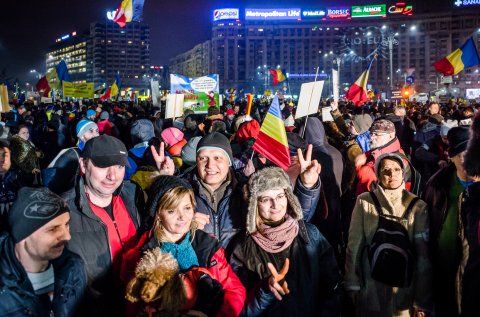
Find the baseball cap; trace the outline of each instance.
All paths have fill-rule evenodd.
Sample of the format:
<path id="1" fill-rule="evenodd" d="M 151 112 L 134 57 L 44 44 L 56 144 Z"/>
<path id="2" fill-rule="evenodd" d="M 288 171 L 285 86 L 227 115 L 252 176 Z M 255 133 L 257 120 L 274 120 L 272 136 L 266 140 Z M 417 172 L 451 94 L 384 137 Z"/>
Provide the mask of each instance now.
<path id="1" fill-rule="evenodd" d="M 108 167 L 116 165 L 121 165 L 130 167 L 128 160 L 128 153 L 126 148 L 123 142 L 116 138 L 105 134 L 87 141 L 81 155 L 82 158 L 89 159 L 92 161 L 95 166 L 102 168 Z"/>

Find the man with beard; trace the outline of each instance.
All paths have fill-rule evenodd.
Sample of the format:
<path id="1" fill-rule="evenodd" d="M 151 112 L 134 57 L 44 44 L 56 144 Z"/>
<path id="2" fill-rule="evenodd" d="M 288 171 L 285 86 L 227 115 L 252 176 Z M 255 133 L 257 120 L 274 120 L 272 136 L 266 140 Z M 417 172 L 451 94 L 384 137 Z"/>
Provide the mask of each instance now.
<path id="1" fill-rule="evenodd" d="M 404 153 L 396 136 L 395 126 L 390 120 L 381 119 L 374 122 L 370 130 L 371 131 L 370 150 L 364 154 L 359 155 L 355 160 L 355 165 L 358 183 L 357 181 L 356 196 L 357 196 L 364 192 L 373 190 L 372 186 L 377 180 L 374 169 L 376 159 L 382 154 L 387 153 L 400 152 L 403 156 Z"/>
<path id="2" fill-rule="evenodd" d="M 73 316 L 79 313 L 78 308 L 86 288 L 86 274 L 83 262 L 80 257 L 65 249 L 65 244 L 70 238 L 69 223 L 70 219 L 69 210 L 61 198 L 46 188 L 35 188 L 23 187 L 18 194 L 18 198 L 10 210 L 9 217 L 9 224 L 10 230 L 0 236 L 0 316 Z"/>

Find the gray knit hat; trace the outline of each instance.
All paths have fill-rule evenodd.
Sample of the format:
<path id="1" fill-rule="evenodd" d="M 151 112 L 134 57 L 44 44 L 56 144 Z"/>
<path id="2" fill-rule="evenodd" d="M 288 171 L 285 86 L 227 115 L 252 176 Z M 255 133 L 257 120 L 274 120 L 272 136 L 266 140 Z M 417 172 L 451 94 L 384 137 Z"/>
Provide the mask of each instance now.
<path id="1" fill-rule="evenodd" d="M 292 218 L 299 220 L 303 218 L 303 212 L 298 199 L 294 194 L 293 191 L 289 176 L 287 175 L 285 171 L 278 167 L 267 167 L 253 174 L 250 178 L 248 183 L 249 187 L 249 203 L 248 207 L 246 229 L 251 234 L 257 231 L 257 224 L 256 222 L 258 214 L 257 205 L 259 196 L 264 192 L 271 189 L 284 188 L 289 207 L 287 211 Z"/>
<path id="2" fill-rule="evenodd" d="M 394 152 L 391 153 L 385 153 L 381 155 L 375 160 L 375 164 L 374 168 L 376 177 L 379 178 L 380 170 L 380 166 L 381 162 L 385 159 L 388 159 L 393 160 L 399 163 L 405 175 L 405 163 L 403 159 L 398 153 Z"/>
<path id="3" fill-rule="evenodd" d="M 182 148 L 181 155 L 182 160 L 184 164 L 191 166 L 195 165 L 196 163 L 196 149 L 201 137 L 197 136 L 199 137 L 194 137 L 189 140 L 186 145 Z"/>
<path id="4" fill-rule="evenodd" d="M 197 145 L 196 153 L 204 149 L 217 149 L 223 151 L 229 160 L 229 165 L 232 166 L 234 160 L 231 146 L 226 136 L 218 132 L 215 132 L 208 134 L 201 139 Z"/>
<path id="5" fill-rule="evenodd" d="M 154 133 L 154 128 L 152 123 L 150 120 L 146 119 L 139 119 L 133 123 L 130 132 L 133 144 L 139 144 L 137 143 L 147 142 L 156 135 Z"/>

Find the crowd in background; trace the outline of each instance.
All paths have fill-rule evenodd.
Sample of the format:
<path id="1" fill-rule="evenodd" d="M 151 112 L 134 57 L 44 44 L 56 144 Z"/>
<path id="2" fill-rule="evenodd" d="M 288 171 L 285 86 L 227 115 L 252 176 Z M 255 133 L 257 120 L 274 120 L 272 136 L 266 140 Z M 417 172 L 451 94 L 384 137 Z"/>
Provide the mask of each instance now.
<path id="1" fill-rule="evenodd" d="M 150 103 L 108 102 L 100 103 L 58 102 L 53 105 L 23 103 L 2 114 L 0 132 L 0 315 L 11 316 L 232 316 L 479 316 L 480 308 L 476 297 L 480 282 L 480 104 L 451 101 L 447 104 L 370 102 L 358 107 L 348 102 L 322 100 L 317 114 L 295 120 L 296 103 L 279 96 L 292 164 L 284 171 L 252 149 L 271 101 L 255 100 L 250 114 L 246 115 L 246 101 L 227 102 L 203 115 L 186 109 L 181 118 L 164 119 L 165 104 L 155 107 Z M 381 234 L 388 231 L 401 232 L 394 238 Z M 322 108 L 330 106 L 329 117 L 322 117 Z"/>

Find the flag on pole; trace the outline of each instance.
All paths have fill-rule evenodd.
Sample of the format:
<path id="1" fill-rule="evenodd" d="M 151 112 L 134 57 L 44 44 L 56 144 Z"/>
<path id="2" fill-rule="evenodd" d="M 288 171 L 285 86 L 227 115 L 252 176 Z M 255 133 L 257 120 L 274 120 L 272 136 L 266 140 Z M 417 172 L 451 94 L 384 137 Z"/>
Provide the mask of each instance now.
<path id="1" fill-rule="evenodd" d="M 144 4 L 144 0 L 133 0 L 133 12 L 132 21 L 137 22 L 141 22 L 142 20 L 143 10 Z"/>
<path id="2" fill-rule="evenodd" d="M 132 21 L 133 15 L 133 9 L 132 0 L 123 0 L 118 8 L 114 17 L 113 20 L 115 22 L 121 27 L 124 27 L 127 23 Z"/>
<path id="3" fill-rule="evenodd" d="M 367 92 L 367 84 L 370 70 L 373 63 L 373 61 L 377 58 L 373 58 L 370 63 L 368 67 L 352 85 L 347 92 L 346 97 L 348 100 L 353 101 L 356 106 L 360 106 L 365 102 L 369 100 Z"/>
<path id="4" fill-rule="evenodd" d="M 63 81 L 71 81 L 68 71 L 68 68 L 64 60 L 61 60 L 56 66 L 52 68 L 37 82 L 36 87 L 38 92 L 43 96 L 47 96 L 51 89 L 61 89 Z"/>
<path id="5" fill-rule="evenodd" d="M 272 69 L 269 71 L 272 76 L 272 80 L 274 85 L 278 85 L 277 84 L 286 80 L 286 78 L 284 70 L 278 69 Z"/>
<path id="6" fill-rule="evenodd" d="M 291 162 L 290 155 L 285 127 L 282 116 L 278 99 L 278 96 L 275 96 L 263 122 L 258 136 L 252 148 L 286 171 L 289 167 Z"/>
<path id="7" fill-rule="evenodd" d="M 100 97 L 100 100 L 103 101 L 114 97 L 118 95 L 121 83 L 120 81 L 120 77 L 119 73 L 117 73 L 116 78 L 114 82 L 105 93 L 104 95 Z"/>
<path id="8" fill-rule="evenodd" d="M 437 61 L 432 64 L 436 70 L 436 71 L 441 73 L 445 76 L 450 76 L 458 74 L 461 71 L 466 68 L 472 67 L 480 64 L 480 60 L 479 55 L 472 37 L 470 37 L 461 47 L 457 49 L 447 56 Z"/>

